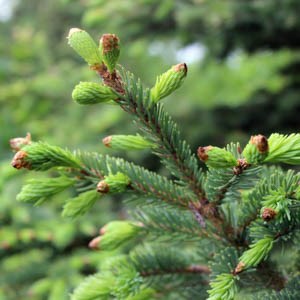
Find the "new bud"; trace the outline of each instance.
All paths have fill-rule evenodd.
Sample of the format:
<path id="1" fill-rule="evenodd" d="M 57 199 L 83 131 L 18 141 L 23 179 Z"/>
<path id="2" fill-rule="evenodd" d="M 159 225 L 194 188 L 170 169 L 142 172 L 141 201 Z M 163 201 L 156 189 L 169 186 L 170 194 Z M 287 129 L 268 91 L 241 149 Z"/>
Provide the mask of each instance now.
<path id="1" fill-rule="evenodd" d="M 152 102 L 156 103 L 161 99 L 169 95 L 183 84 L 183 82 L 187 74 L 187 67 L 185 63 L 183 63 L 174 66 L 166 72 L 159 76 L 157 78 L 155 85 L 151 90 L 151 96 Z"/>
<path id="2" fill-rule="evenodd" d="M 249 142 L 244 149 L 242 154 L 246 159 L 248 163 L 253 164 L 261 163 L 266 157 L 268 154 L 269 147 L 268 145 L 268 141 L 266 137 L 262 135 L 257 135 L 255 136 L 251 136 L 251 138 Z"/>
<path id="3" fill-rule="evenodd" d="M 77 85 L 76 85 L 72 93 L 72 96 L 73 100 L 80 104 L 85 105 L 95 104 L 100 103 L 107 103 L 118 98 L 111 88 L 105 85 L 91 82 L 81 82 Z"/>
<path id="4" fill-rule="evenodd" d="M 50 145 L 46 143 L 40 142 L 36 142 L 25 146 L 19 151 L 15 155 L 11 163 L 14 168 L 18 169 L 25 168 L 35 170 L 47 170 L 53 167 L 72 167 L 76 168 L 81 167 L 80 163 L 72 153 L 59 147 Z"/>
<path id="5" fill-rule="evenodd" d="M 114 70 L 118 60 L 120 54 L 120 50 L 119 39 L 115 34 L 103 34 L 100 40 L 100 53 L 101 51 L 103 61 L 107 67 L 110 73 L 113 73 Z"/>
<path id="6" fill-rule="evenodd" d="M 129 178 L 124 174 L 120 172 L 117 173 L 106 176 L 105 175 L 105 179 L 99 182 L 97 186 L 97 191 L 104 194 L 107 193 L 120 193 L 126 191 L 130 182 Z"/>
<path id="7" fill-rule="evenodd" d="M 105 137 L 102 141 L 105 146 L 111 148 L 115 150 L 142 150 L 151 148 L 155 145 L 142 137 L 138 135 L 113 135 L 111 136 Z"/>
<path id="8" fill-rule="evenodd" d="M 93 249 L 97 249 L 97 250 L 99 249 L 99 245 L 101 241 L 102 236 L 101 238 L 101 236 L 98 236 L 96 237 L 92 240 L 90 241 L 88 245 L 89 247 L 89 248 Z"/>
<path id="9" fill-rule="evenodd" d="M 139 232 L 140 232 L 143 227 L 138 224 L 126 221 L 112 221 L 105 225 L 105 230 L 101 230 L 101 236 L 98 236 L 89 243 L 89 247 L 95 249 L 108 250 L 112 250 L 127 242 L 136 237 Z"/>
<path id="10" fill-rule="evenodd" d="M 236 158 L 231 153 L 224 149 L 216 147 L 211 146 L 208 146 L 204 147 L 199 147 L 197 152 L 199 159 L 203 161 L 208 167 L 215 168 L 225 168 L 234 167 L 238 165 L 238 162 Z"/>
<path id="11" fill-rule="evenodd" d="M 77 28 L 73 28 L 69 31 L 68 38 L 68 42 L 71 47 L 93 68 L 95 69 L 99 66 L 101 65 L 102 61 L 101 55 L 99 50 L 96 44 L 89 34 L 85 31 Z"/>
<path id="12" fill-rule="evenodd" d="M 267 222 L 271 221 L 272 220 L 276 217 L 277 213 L 274 209 L 270 208 L 263 208 L 261 215 L 263 220 Z"/>
<path id="13" fill-rule="evenodd" d="M 17 151 L 21 150 L 22 147 L 31 143 L 31 134 L 29 133 L 27 133 L 26 137 L 21 137 L 10 139 L 10 146 L 13 151 Z"/>

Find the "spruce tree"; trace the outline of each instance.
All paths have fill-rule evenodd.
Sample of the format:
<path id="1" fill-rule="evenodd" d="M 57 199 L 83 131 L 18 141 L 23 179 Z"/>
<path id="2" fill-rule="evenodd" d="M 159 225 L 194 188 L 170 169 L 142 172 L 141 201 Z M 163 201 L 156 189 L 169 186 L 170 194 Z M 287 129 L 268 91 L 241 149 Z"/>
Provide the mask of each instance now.
<path id="1" fill-rule="evenodd" d="M 106 34 L 101 38 L 99 48 L 87 32 L 78 28 L 70 30 L 68 38 L 69 44 L 101 78 L 101 83 L 81 82 L 73 89 L 72 98 L 80 105 L 117 105 L 135 121 L 137 133 L 128 135 L 111 135 L 102 140 L 106 147 L 113 149 L 137 151 L 147 149 L 157 156 L 169 172 L 169 176 L 162 176 L 121 158 L 78 150 L 72 151 L 41 141 L 32 141 L 30 137 L 11 139 L 11 146 L 16 152 L 11 164 L 15 168 L 49 173 L 48 178 L 31 179 L 22 189 L 18 196 L 18 200 L 38 205 L 48 201 L 53 196 L 70 188 L 76 189 L 76 195 L 63 204 L 62 213 L 65 217 L 75 218 L 91 210 L 97 201 L 104 201 L 107 194 L 125 195 L 129 216 L 128 220 L 115 220 L 106 224 L 89 244 L 92 249 L 109 252 L 99 263 L 99 272 L 86 278 L 72 293 L 71 300 L 111 299 L 237 299 L 243 297 L 249 299 L 300 299 L 298 270 L 299 260 L 299 226 L 300 174 L 292 170 L 282 169 L 281 164 L 294 166 L 300 164 L 300 133 L 286 135 L 275 133 L 268 137 L 258 134 L 251 137 L 247 145 L 242 148 L 239 143 L 232 143 L 223 147 L 201 145 L 195 154 L 180 133 L 177 125 L 165 110 L 161 99 L 171 94 L 182 85 L 187 75 L 187 66 L 183 63 L 174 66 L 158 77 L 152 88 L 145 88 L 139 79 L 117 64 L 120 52 L 119 38 L 113 34 Z"/>

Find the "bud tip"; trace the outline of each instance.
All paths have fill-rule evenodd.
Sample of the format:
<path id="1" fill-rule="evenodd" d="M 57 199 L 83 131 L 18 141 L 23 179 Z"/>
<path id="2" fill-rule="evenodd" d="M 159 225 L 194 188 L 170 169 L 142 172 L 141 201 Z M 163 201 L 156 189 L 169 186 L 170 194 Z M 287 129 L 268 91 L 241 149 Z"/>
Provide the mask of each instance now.
<path id="1" fill-rule="evenodd" d="M 10 142 L 10 146 L 13 151 L 17 151 L 21 150 L 22 146 L 24 146 L 30 144 L 31 144 L 31 134 L 27 132 L 26 137 L 19 137 L 11 139 L 10 138 L 9 144 Z"/>
<path id="2" fill-rule="evenodd" d="M 103 180 L 99 182 L 97 186 L 97 192 L 105 194 L 109 192 L 109 185 Z"/>
<path id="3" fill-rule="evenodd" d="M 173 69 L 175 72 L 179 72 L 184 71 L 182 72 L 186 75 L 188 70 L 187 65 L 185 63 L 181 63 L 179 64 L 178 64 L 174 66 L 173 65 Z"/>
<path id="4" fill-rule="evenodd" d="M 268 222 L 275 218 L 275 217 L 277 213 L 274 209 L 270 208 L 264 208 L 261 217 L 262 215 L 262 219 L 267 222 Z"/>
<path id="5" fill-rule="evenodd" d="M 100 44 L 102 44 L 102 48 L 104 53 L 112 51 L 114 49 L 120 48 L 119 47 L 119 38 L 114 34 L 103 34 L 100 40 Z"/>
<path id="6" fill-rule="evenodd" d="M 103 144 L 107 147 L 111 147 L 112 136 L 108 136 L 102 139 Z"/>
<path id="7" fill-rule="evenodd" d="M 208 157 L 208 151 L 212 149 L 214 147 L 210 146 L 205 146 L 207 147 L 199 147 L 197 151 L 197 154 L 200 160 L 205 161 L 203 162 L 207 161 Z"/>
<path id="8" fill-rule="evenodd" d="M 99 245 L 101 240 L 101 236 L 98 236 L 96 237 L 92 240 L 90 241 L 88 245 L 90 247 L 88 248 L 95 249 L 99 249 Z"/>
<path id="9" fill-rule="evenodd" d="M 250 142 L 257 147 L 258 151 L 261 153 L 266 153 L 268 151 L 269 145 L 268 147 L 268 142 L 267 138 L 263 135 L 254 135 L 256 136 L 251 136 Z"/>
<path id="10" fill-rule="evenodd" d="M 67 38 L 69 39 L 74 33 L 84 31 L 82 29 L 76 28 L 71 28 L 69 31 Z"/>
<path id="11" fill-rule="evenodd" d="M 15 155 L 11 163 L 12 167 L 16 168 L 17 169 L 21 169 L 22 167 L 27 168 L 25 167 L 29 168 L 28 163 L 26 163 L 24 159 L 27 155 L 28 154 L 24 151 L 20 150 Z"/>

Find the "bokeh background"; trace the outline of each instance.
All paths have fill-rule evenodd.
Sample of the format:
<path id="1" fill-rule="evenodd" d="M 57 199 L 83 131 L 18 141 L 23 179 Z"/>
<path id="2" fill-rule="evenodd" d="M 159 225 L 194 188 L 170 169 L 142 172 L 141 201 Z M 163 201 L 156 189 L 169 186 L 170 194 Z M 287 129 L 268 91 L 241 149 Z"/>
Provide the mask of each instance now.
<path id="1" fill-rule="evenodd" d="M 166 108 L 178 123 L 186 140 L 190 142 L 194 151 L 200 145 L 213 145 L 222 146 L 231 141 L 239 141 L 244 145 L 251 134 L 262 134 L 299 132 L 300 118 L 300 0 L 249 0 L 245 1 L 223 0 L 83 0 L 79 1 L 63 0 L 0 0 L 0 249 L 0 300 L 37 299 L 64 300 L 83 277 L 96 271 L 102 257 L 107 254 L 89 250 L 87 244 L 105 222 L 114 218 L 126 218 L 121 198 L 106 199 L 98 203 L 91 213 L 75 221 L 63 219 L 60 214 L 62 205 L 69 194 L 61 194 L 39 208 L 19 203 L 15 199 L 22 185 L 29 177 L 42 175 L 16 171 L 9 166 L 12 155 L 8 142 L 10 138 L 31 133 L 34 140 L 42 140 L 58 145 L 106 153 L 100 139 L 110 134 L 131 134 L 136 132 L 130 119 L 118 107 L 110 106 L 85 107 L 77 105 L 71 101 L 72 88 L 80 81 L 98 81 L 97 77 L 67 45 L 66 36 L 71 27 L 85 28 L 96 40 L 104 33 L 115 33 L 121 38 L 122 46 L 120 63 L 135 73 L 148 86 L 153 85 L 157 75 L 167 70 L 171 65 L 185 61 L 190 69 L 184 86 L 171 96 L 164 100 Z M 156 159 L 146 151 L 139 153 L 112 153 L 136 162 L 156 171 L 164 173 Z"/>

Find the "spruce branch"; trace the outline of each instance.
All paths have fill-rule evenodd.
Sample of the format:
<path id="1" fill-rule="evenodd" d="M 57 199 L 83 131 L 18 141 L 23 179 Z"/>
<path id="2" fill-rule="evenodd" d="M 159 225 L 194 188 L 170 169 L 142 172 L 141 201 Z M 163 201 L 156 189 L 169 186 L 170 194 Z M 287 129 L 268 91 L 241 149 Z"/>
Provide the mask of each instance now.
<path id="1" fill-rule="evenodd" d="M 78 152 L 76 156 L 82 163 L 85 167 L 84 169 L 87 174 L 92 177 L 94 181 L 98 181 L 99 177 L 111 172 L 115 174 L 118 172 L 124 173 L 129 178 L 130 184 L 127 191 L 135 191 L 158 199 L 169 203 L 178 205 L 187 208 L 190 202 L 194 201 L 194 198 L 188 190 L 176 184 L 164 177 L 156 174 L 126 161 L 120 158 L 114 158 L 109 156 L 105 156 L 95 153 L 92 154 L 88 153 L 80 153 Z"/>
<path id="2" fill-rule="evenodd" d="M 89 211 L 98 200 L 107 194 L 135 197 L 131 202 L 131 220 L 112 221 L 102 227 L 98 235 L 89 244 L 90 248 L 108 252 L 106 258 L 99 263 L 101 272 L 87 278 L 72 294 L 72 300 L 116 299 L 137 300 L 171 297 L 194 299 L 208 296 L 208 300 L 233 299 L 240 288 L 244 291 L 244 284 L 266 281 L 262 287 L 275 289 L 277 281 L 282 289 L 278 296 L 291 297 L 299 294 L 298 284 L 286 284 L 285 276 L 289 273 L 289 266 L 275 271 L 274 262 L 277 248 L 299 242 L 300 218 L 300 174 L 293 171 L 284 171 L 278 168 L 260 166 L 266 163 L 283 163 L 296 165 L 300 163 L 300 134 L 285 135 L 272 134 L 268 139 L 262 135 L 252 136 L 242 152 L 240 145 L 231 143 L 224 148 L 212 146 L 198 147 L 198 156 L 208 167 L 206 174 L 199 168 L 198 161 L 187 143 L 182 138 L 177 126 L 159 101 L 180 87 L 186 77 L 187 69 L 185 63 L 175 66 L 157 78 L 155 85 L 150 89 L 144 89 L 140 80 L 121 68 L 120 73 L 116 70 L 120 49 L 118 36 L 106 34 L 101 37 L 99 48 L 87 32 L 74 28 L 69 35 L 69 44 L 101 77 L 102 83 L 81 82 L 74 89 L 72 96 L 78 104 L 117 104 L 133 117 L 142 135 L 113 135 L 104 139 L 104 144 L 112 149 L 127 150 L 151 149 L 177 180 L 172 180 L 120 158 L 88 152 L 73 152 L 41 142 L 32 142 L 30 137 L 11 139 L 11 146 L 16 153 L 12 162 L 13 167 L 41 171 L 48 171 L 53 168 L 60 176 L 53 178 L 40 178 L 29 181 L 18 195 L 19 200 L 37 204 L 73 186 L 78 194 L 65 202 L 62 215 L 73 218 Z M 18 244 L 19 240 L 4 226 L 5 241 L 0 246 L 0 250 Z M 33 235 L 25 228 L 21 228 L 22 241 L 33 240 Z M 60 280 L 55 280 L 52 296 L 63 287 Z M 295 260 L 300 258 L 296 248 Z"/>
<path id="3" fill-rule="evenodd" d="M 118 102 L 124 110 L 133 115 L 135 119 L 141 127 L 141 129 L 148 139 L 157 145 L 155 152 L 170 170 L 172 174 L 188 185 L 198 196 L 204 195 L 204 191 L 202 189 L 202 182 L 203 178 L 196 159 L 192 153 L 188 145 L 181 137 L 177 126 L 168 114 L 164 110 L 161 104 L 152 105 L 149 90 L 144 92 L 144 90 L 139 80 L 135 79 L 134 75 L 121 69 L 122 78 L 125 89 L 125 93 Z"/>

